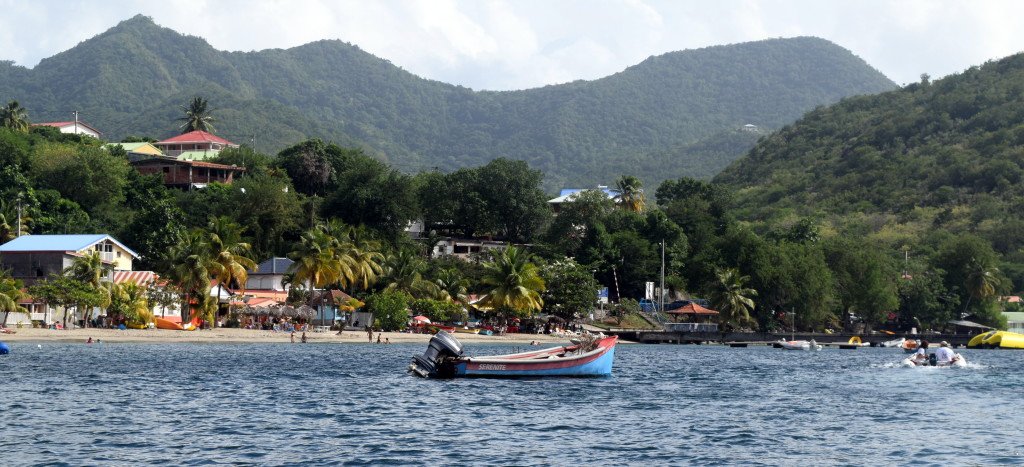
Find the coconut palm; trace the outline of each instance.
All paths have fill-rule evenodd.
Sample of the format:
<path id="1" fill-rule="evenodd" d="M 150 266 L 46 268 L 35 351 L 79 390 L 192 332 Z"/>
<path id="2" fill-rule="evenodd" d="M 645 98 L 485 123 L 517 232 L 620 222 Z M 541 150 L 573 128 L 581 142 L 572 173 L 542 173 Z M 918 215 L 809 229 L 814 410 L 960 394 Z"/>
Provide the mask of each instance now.
<path id="1" fill-rule="evenodd" d="M 709 284 L 710 294 L 710 307 L 719 312 L 719 319 L 721 325 L 741 326 L 751 322 L 750 312 L 754 307 L 752 296 L 757 296 L 757 290 L 745 287 L 746 282 L 751 278 L 742 275 L 735 269 L 726 269 L 716 268 L 714 280 Z"/>
<path id="2" fill-rule="evenodd" d="M 999 270 L 995 267 L 984 263 L 973 257 L 967 265 L 967 274 L 965 280 L 965 284 L 968 295 L 963 312 L 967 313 L 969 304 L 973 298 L 983 299 L 995 294 L 996 288 L 1000 285 L 1001 281 L 997 275 Z"/>
<path id="3" fill-rule="evenodd" d="M 292 274 L 292 280 L 296 283 L 307 282 L 311 294 L 316 288 L 334 283 L 342 274 L 341 264 L 336 256 L 335 239 L 320 229 L 311 229 L 303 234 L 295 245 L 293 251 L 288 255 L 294 262 L 289 267 L 287 272 Z"/>
<path id="4" fill-rule="evenodd" d="M 215 133 L 215 129 L 213 123 L 217 121 L 211 114 L 217 109 L 210 107 L 208 109 L 208 102 L 201 97 L 196 96 L 185 106 L 180 106 L 186 116 L 176 119 L 184 123 L 180 126 L 182 134 L 188 133 L 194 131 L 203 131 L 209 133 Z"/>
<path id="5" fill-rule="evenodd" d="M 100 252 L 95 251 L 90 254 L 74 258 L 71 265 L 63 270 L 64 274 L 69 277 L 97 288 L 101 286 L 102 279 L 110 273 L 114 267 L 110 264 L 104 263 Z"/>
<path id="6" fill-rule="evenodd" d="M 465 305 L 468 301 L 467 288 L 470 282 L 463 277 L 457 268 L 441 269 L 433 281 L 438 290 L 436 299 L 440 301 L 455 302 Z"/>
<path id="7" fill-rule="evenodd" d="M 3 312 L 3 318 L 0 323 L 6 323 L 9 313 L 23 313 L 28 315 L 29 311 L 17 302 L 27 297 L 22 291 L 22 282 L 4 276 L 0 280 L 0 312 Z"/>
<path id="8" fill-rule="evenodd" d="M 205 308 L 208 304 L 210 296 L 210 280 L 220 275 L 222 266 L 215 261 L 208 240 L 208 235 L 200 229 L 194 228 L 179 234 L 176 244 L 169 249 L 168 256 L 168 265 L 166 269 L 169 281 L 175 284 L 181 291 L 184 304 L 182 308 L 182 320 L 187 321 L 195 315 L 205 314 Z M 193 301 L 196 305 L 196 313 L 191 312 L 189 305 Z"/>
<path id="9" fill-rule="evenodd" d="M 539 310 L 544 306 L 540 293 L 545 290 L 545 281 L 540 276 L 540 269 L 531 262 L 531 255 L 525 250 L 509 245 L 505 249 L 492 251 L 494 261 L 482 264 L 485 269 L 481 280 L 482 284 L 493 287 L 481 301 L 481 305 L 495 308 L 506 307 L 521 311 L 530 311 Z"/>
<path id="10" fill-rule="evenodd" d="M 139 284 L 134 280 L 126 282 L 112 285 L 111 290 L 111 303 L 110 310 L 112 314 L 122 316 L 127 323 L 144 325 L 154 321 L 152 314 L 149 309 L 148 294 L 148 288 Z"/>
<path id="11" fill-rule="evenodd" d="M 363 225 L 357 227 L 347 226 L 342 236 L 345 244 L 349 245 L 347 255 L 352 274 L 350 282 L 354 289 L 356 285 L 366 291 L 372 285 L 383 272 L 382 264 L 385 259 L 384 255 L 380 252 L 381 244 L 378 240 L 373 239 L 370 233 Z"/>
<path id="12" fill-rule="evenodd" d="M 0 126 L 23 132 L 29 132 L 30 126 L 25 108 L 21 107 L 17 101 L 11 101 L 4 107 L 0 108 Z"/>
<path id="13" fill-rule="evenodd" d="M 218 301 L 225 284 L 229 286 L 233 283 L 237 283 L 243 293 L 248 277 L 247 269 L 256 270 L 257 264 L 251 257 L 251 244 L 242 241 L 242 234 L 246 228 L 239 226 L 226 216 L 222 216 L 218 218 L 211 218 L 208 224 L 208 231 L 210 252 L 213 256 L 213 261 L 219 265 L 218 274 L 214 277 L 218 283 Z M 216 327 L 216 320 L 214 320 L 214 327 Z"/>
<path id="14" fill-rule="evenodd" d="M 415 298 L 431 298 L 438 292 L 435 284 L 423 277 L 427 269 L 427 265 L 418 254 L 408 249 L 402 249 L 385 260 L 383 282 L 386 283 L 385 290 L 395 290 L 403 292 Z"/>
<path id="15" fill-rule="evenodd" d="M 618 192 L 615 196 L 616 204 L 623 208 L 639 213 L 643 211 L 646 200 L 642 187 L 642 183 L 637 177 L 630 175 L 623 175 L 616 183 L 616 188 Z"/>

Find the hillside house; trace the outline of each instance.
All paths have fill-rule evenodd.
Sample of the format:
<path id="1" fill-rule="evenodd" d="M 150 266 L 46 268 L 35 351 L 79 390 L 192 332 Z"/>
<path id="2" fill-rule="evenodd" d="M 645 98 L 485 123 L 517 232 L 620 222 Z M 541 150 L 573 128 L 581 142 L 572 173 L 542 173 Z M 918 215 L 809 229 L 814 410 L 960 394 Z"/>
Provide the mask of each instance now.
<path id="1" fill-rule="evenodd" d="M 258 264 L 255 271 L 247 269 L 248 279 L 245 285 L 247 295 L 254 291 L 288 291 L 284 284 L 284 276 L 288 269 L 295 262 L 291 259 L 282 257 L 274 257 Z"/>
<path id="2" fill-rule="evenodd" d="M 46 126 L 58 128 L 62 133 L 86 135 L 96 138 L 101 138 L 102 133 L 88 125 L 78 121 L 73 121 L 69 122 L 60 122 L 38 123 L 34 123 L 33 126 Z"/>
<path id="3" fill-rule="evenodd" d="M 202 188 L 211 183 L 216 182 L 230 184 L 247 169 L 241 167 L 198 161 L 173 159 L 165 157 L 144 159 L 131 162 L 132 166 L 140 173 L 145 175 L 157 173 L 164 173 L 164 186 L 188 189 Z"/>
<path id="4" fill-rule="evenodd" d="M 186 158 L 194 160 L 200 159 L 204 160 L 214 156 L 220 151 L 227 148 L 238 148 L 239 145 L 203 131 L 194 131 L 158 142 L 153 144 L 159 149 L 168 156 L 177 158 L 187 153 Z"/>

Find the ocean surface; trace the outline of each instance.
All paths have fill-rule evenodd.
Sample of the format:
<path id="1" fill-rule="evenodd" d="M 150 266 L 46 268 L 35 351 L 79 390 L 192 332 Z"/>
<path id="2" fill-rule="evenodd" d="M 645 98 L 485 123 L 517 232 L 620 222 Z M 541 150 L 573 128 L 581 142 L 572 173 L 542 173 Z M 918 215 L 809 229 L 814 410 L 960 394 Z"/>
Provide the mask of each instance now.
<path id="1" fill-rule="evenodd" d="M 11 343 L 12 354 L 0 357 L 0 464 L 7 466 L 42 465 L 650 465 L 1024 465 L 1024 351 L 960 350 L 971 365 L 964 369 L 899 368 L 900 350 L 878 348 L 826 349 L 817 353 L 758 348 L 619 344 L 612 377 L 592 379 L 422 380 L 405 373 L 412 355 L 424 352 L 425 344 L 126 344 Z M 466 354 L 510 353 L 518 346 L 466 344 Z"/>

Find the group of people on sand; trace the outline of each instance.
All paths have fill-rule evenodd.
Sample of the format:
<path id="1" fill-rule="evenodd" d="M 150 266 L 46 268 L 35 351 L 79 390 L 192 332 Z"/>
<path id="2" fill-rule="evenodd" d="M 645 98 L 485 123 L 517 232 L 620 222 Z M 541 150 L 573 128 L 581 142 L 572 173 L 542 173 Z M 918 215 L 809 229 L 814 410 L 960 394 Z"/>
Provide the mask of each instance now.
<path id="1" fill-rule="evenodd" d="M 947 341 L 940 341 L 940 347 L 934 352 L 936 363 L 941 366 L 952 362 L 957 358 Z M 925 361 L 930 359 L 928 349 L 930 343 L 926 340 L 921 340 L 919 347 L 915 354 L 914 358 L 919 361 Z"/>
<path id="2" fill-rule="evenodd" d="M 369 325 L 365 328 L 368 335 L 368 342 L 373 344 L 373 337 L 374 333 L 372 328 Z M 377 337 L 376 343 L 381 344 L 381 343 L 386 344 L 391 344 L 390 339 L 385 337 L 382 342 L 381 337 L 382 333 L 378 332 Z"/>
<path id="3" fill-rule="evenodd" d="M 308 341 L 307 335 L 305 331 L 303 331 L 301 335 L 301 343 L 307 343 Z M 296 341 L 295 331 L 291 331 L 290 337 L 291 341 L 291 343 L 295 343 Z"/>

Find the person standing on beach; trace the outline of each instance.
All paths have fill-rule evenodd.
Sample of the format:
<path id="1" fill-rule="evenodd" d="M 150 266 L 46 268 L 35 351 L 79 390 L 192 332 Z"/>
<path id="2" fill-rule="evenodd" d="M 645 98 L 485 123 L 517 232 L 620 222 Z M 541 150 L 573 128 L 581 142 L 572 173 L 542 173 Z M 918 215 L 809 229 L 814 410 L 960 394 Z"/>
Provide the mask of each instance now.
<path id="1" fill-rule="evenodd" d="M 367 325 L 366 329 L 368 336 L 368 341 L 369 343 L 373 343 L 373 332 L 372 327 L 368 326 Z"/>
<path id="2" fill-rule="evenodd" d="M 293 330 L 290 335 L 290 337 L 291 343 L 295 343 L 295 333 Z"/>
<path id="3" fill-rule="evenodd" d="M 307 336 L 305 332 L 303 332 L 301 336 L 301 342 L 303 343 L 307 343 Z"/>

